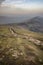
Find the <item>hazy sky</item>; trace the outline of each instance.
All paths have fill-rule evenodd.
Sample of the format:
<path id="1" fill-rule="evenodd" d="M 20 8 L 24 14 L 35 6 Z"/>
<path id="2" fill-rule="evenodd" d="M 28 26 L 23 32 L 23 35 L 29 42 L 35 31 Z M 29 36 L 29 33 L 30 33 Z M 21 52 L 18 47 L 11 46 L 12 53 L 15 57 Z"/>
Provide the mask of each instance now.
<path id="1" fill-rule="evenodd" d="M 19 14 L 24 13 L 43 13 L 43 0 L 0 0 L 0 15 L 3 14 L 16 14 L 21 13 Z"/>

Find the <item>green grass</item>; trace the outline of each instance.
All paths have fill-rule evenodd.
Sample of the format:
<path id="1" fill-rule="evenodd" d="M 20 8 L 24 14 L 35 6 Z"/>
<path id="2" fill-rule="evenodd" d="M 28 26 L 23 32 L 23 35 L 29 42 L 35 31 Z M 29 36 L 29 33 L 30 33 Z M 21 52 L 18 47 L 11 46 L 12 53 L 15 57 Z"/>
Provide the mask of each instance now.
<path id="1" fill-rule="evenodd" d="M 22 27 L 19 27 L 18 26 L 16 27 L 16 26 L 13 26 L 13 28 L 17 35 L 17 36 L 14 36 L 15 33 L 13 35 L 12 32 L 10 31 L 10 29 L 12 26 L 0 26 L 0 52 L 1 54 L 0 54 L 0 62 L 2 63 L 0 65 L 29 65 L 30 63 L 32 65 L 34 64 L 34 65 L 43 65 L 43 50 L 41 49 L 41 47 L 43 48 L 43 46 L 37 46 L 37 45 L 35 45 L 35 43 L 31 41 L 29 41 L 29 39 L 26 38 L 24 38 L 26 34 L 26 37 L 27 37 L 29 38 L 31 37 L 41 41 L 43 43 L 43 34 L 40 33 L 35 33 L 36 32 L 28 31 L 28 30 L 23 29 Z M 22 38 L 22 37 L 24 37 Z M 16 55 L 15 54 L 16 54 Z M 15 56 L 14 55 L 15 55 Z"/>

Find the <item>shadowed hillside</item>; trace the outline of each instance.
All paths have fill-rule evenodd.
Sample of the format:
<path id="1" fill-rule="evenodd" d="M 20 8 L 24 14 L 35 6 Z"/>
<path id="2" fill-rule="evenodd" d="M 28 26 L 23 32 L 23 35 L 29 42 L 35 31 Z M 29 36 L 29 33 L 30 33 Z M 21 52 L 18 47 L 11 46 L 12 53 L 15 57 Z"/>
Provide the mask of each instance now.
<path id="1" fill-rule="evenodd" d="M 38 16 L 36 17 L 35 17 L 22 23 L 19 23 L 19 25 L 24 27 L 25 28 L 29 29 L 30 31 L 39 32 L 43 33 L 43 18 Z"/>

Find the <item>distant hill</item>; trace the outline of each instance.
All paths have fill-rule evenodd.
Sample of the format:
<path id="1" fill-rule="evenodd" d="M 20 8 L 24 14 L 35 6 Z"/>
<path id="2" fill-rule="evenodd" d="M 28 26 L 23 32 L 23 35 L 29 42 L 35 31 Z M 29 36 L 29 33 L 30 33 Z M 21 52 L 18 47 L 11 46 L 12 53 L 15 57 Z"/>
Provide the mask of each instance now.
<path id="1" fill-rule="evenodd" d="M 35 17 L 22 23 L 19 23 L 19 25 L 30 30 L 35 32 L 39 32 L 43 33 L 43 18 L 41 17 L 37 17 L 39 16 Z"/>
<path id="2" fill-rule="evenodd" d="M 16 25 L 14 26 L 18 25 L 22 27 L 30 30 L 31 31 L 43 33 L 43 17 L 41 17 L 37 16 L 30 19 L 27 17 L 28 18 L 24 17 L 21 17 L 17 16 L 19 17 L 14 17 L 4 16 L 0 16 L 0 24 L 6 24 L 10 25 L 8 24 L 12 25 Z"/>
<path id="3" fill-rule="evenodd" d="M 10 24 L 14 23 L 14 24 L 19 22 L 19 23 L 24 21 L 28 19 L 30 19 L 29 15 L 16 15 L 12 16 L 0 16 L 0 24 Z"/>

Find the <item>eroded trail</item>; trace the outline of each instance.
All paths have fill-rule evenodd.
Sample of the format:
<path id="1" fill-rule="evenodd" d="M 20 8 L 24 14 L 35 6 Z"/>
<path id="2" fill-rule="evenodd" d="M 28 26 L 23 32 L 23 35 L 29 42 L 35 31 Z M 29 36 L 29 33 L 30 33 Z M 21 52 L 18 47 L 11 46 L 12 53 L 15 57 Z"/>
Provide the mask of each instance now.
<path id="1" fill-rule="evenodd" d="M 13 27 L 11 27 L 10 29 L 10 33 L 11 32 L 13 36 L 21 38 L 26 39 L 36 44 L 37 45 L 43 45 L 43 41 L 42 43 L 41 41 L 34 38 L 27 35 L 21 34 L 15 31 Z"/>

